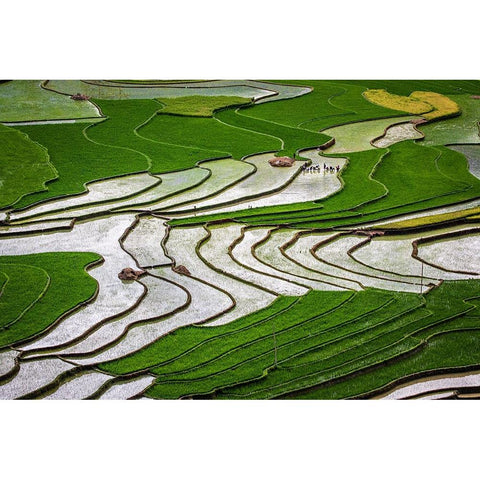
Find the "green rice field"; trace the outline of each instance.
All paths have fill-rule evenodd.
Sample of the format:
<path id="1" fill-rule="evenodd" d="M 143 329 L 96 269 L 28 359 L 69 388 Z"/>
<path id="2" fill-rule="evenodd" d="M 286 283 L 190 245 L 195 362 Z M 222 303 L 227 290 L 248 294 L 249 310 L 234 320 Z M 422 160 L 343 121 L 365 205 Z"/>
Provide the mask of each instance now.
<path id="1" fill-rule="evenodd" d="M 211 400 L 431 398 L 448 393 L 450 399 L 480 397 L 480 384 L 461 380 L 480 370 L 480 80 L 146 80 L 12 80 L 0 82 L 0 399 L 207 399 Z M 425 381 L 442 377 L 442 387 Z"/>

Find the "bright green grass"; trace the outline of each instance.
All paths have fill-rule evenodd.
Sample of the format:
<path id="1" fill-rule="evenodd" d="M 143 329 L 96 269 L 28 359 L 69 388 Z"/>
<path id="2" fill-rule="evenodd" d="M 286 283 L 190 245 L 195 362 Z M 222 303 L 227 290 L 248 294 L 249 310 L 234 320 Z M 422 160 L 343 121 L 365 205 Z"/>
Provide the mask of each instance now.
<path id="1" fill-rule="evenodd" d="M 0 348 L 20 343 L 48 329 L 61 315 L 77 306 L 81 302 L 91 299 L 97 289 L 97 282 L 84 270 L 87 266 L 101 259 L 99 255 L 92 253 L 60 253 L 56 252 L 26 255 L 0 257 L 0 270 L 10 276 L 10 281 L 23 282 L 23 287 L 16 287 L 15 294 L 2 296 L 2 313 L 9 319 L 14 319 L 18 316 L 20 308 L 31 304 L 34 294 L 22 291 L 27 288 L 34 288 L 38 298 L 44 288 L 46 275 L 51 280 L 43 294 L 21 318 L 14 322 L 0 330 Z M 40 283 L 35 288 L 32 284 L 35 278 Z M 15 274 L 22 276 L 14 279 Z M 27 275 L 24 269 L 29 269 Z M 45 272 L 36 274 L 39 270 Z"/>
<path id="2" fill-rule="evenodd" d="M 337 85 L 327 83 L 311 82 L 282 81 L 274 83 L 281 83 L 294 84 L 313 87 L 313 91 L 305 95 L 298 97 L 259 104 L 247 109 L 243 110 L 244 114 L 250 117 L 292 127 L 297 127 L 313 119 L 321 117 L 327 117 L 329 118 L 346 115 L 346 112 L 329 103 L 329 99 L 344 93 L 346 89 Z M 313 130 L 306 124 L 303 128 Z"/>
<path id="3" fill-rule="evenodd" d="M 272 122 L 254 118 L 248 115 L 249 109 L 227 109 L 215 112 L 214 117 L 227 125 L 237 127 L 250 136 L 257 132 L 270 136 L 272 139 L 276 139 L 277 150 L 281 150 L 279 154 L 294 157 L 297 150 L 304 148 L 315 147 L 319 146 L 330 140 L 330 136 L 300 128 L 287 126 Z M 260 104 L 258 107 L 264 106 Z"/>
<path id="4" fill-rule="evenodd" d="M 251 326 L 263 321 L 289 308 L 299 300 L 295 297 L 281 296 L 268 307 L 241 318 L 232 323 L 217 327 L 186 326 L 165 336 L 143 349 L 124 358 L 103 363 L 98 366 L 103 370 L 119 375 L 150 368 L 173 359 L 180 358 L 188 352 L 193 351 L 200 345 L 213 339 L 236 334 Z"/>
<path id="5" fill-rule="evenodd" d="M 277 362 L 280 366 L 287 358 L 294 358 L 303 352 L 318 348 L 325 351 L 330 348 L 336 350 L 340 347 L 336 344 L 338 339 L 344 339 L 340 348 L 345 349 L 348 342 L 356 343 L 356 334 L 367 327 L 368 319 L 373 324 L 385 322 L 392 313 L 402 309 L 409 308 L 409 301 L 391 302 L 393 296 L 377 292 L 370 292 L 358 295 L 363 298 L 360 304 L 358 297 L 325 314 L 317 305 L 301 316 L 292 311 L 290 317 L 282 316 L 275 319 L 275 340 L 277 348 Z M 239 344 L 191 369 L 181 365 L 185 369 L 165 374 L 158 368 L 152 371 L 158 375 L 157 384 L 147 394 L 162 398 L 168 392 L 174 392 L 180 396 L 188 394 L 204 394 L 226 385 L 230 385 L 261 377 L 274 366 L 275 358 L 271 332 L 265 327 L 264 335 L 257 334 L 250 339 L 242 337 Z"/>
<path id="6" fill-rule="evenodd" d="M 47 151 L 24 134 L 15 129 L 0 124 L 0 209 L 16 203 L 23 196 L 31 192 L 45 190 L 45 183 L 50 180 L 56 178 L 56 172 L 49 160 Z"/>
<path id="7" fill-rule="evenodd" d="M 223 152 L 223 156 L 231 156 L 236 159 L 240 159 L 244 156 L 263 151 L 274 151 L 282 149 L 280 140 L 252 131 L 248 131 L 219 121 L 215 118 L 186 117 L 167 115 L 162 115 L 160 111 L 156 117 L 139 130 L 139 134 L 146 138 L 156 141 L 206 150 L 204 159 L 211 157 L 210 151 Z M 218 111 L 214 116 L 221 115 Z"/>
<path id="8" fill-rule="evenodd" d="M 37 80 L 15 80 L 6 83 L 0 84 L 0 122 L 9 122 L 60 119 L 70 119 L 94 117 L 99 117 L 100 115 L 94 105 L 86 101 L 75 101 L 69 98 L 69 96 L 63 95 L 40 88 L 41 81 Z"/>
<path id="9" fill-rule="evenodd" d="M 331 382 L 337 382 L 333 390 L 338 398 L 347 396 L 340 386 L 343 378 L 346 386 L 351 379 L 353 374 L 369 368 L 375 368 L 375 372 L 381 372 L 385 367 L 385 361 L 399 357 L 420 346 L 425 339 L 435 330 L 442 331 L 442 325 L 448 330 L 448 322 L 461 317 L 475 308 L 475 304 L 467 302 L 469 298 L 480 295 L 477 281 L 461 281 L 459 282 L 446 282 L 441 286 L 425 296 L 426 305 L 408 314 L 399 316 L 387 327 L 371 336 L 372 330 L 366 335 L 358 335 L 356 345 L 353 341 L 348 348 L 339 343 L 336 356 L 322 347 L 279 365 L 278 369 L 272 370 L 258 380 L 224 390 L 218 397 L 223 398 L 272 398 L 293 392 L 308 393 L 314 398 L 325 398 L 321 393 L 321 384 L 327 385 Z M 394 361 L 390 370 L 391 380 L 405 376 L 400 361 Z M 369 389 L 370 385 L 365 383 L 360 389 Z"/>
<path id="10" fill-rule="evenodd" d="M 272 306 L 221 327 L 185 327 L 159 340 L 141 351 L 121 359 L 99 365 L 104 370 L 118 375 L 148 369 L 157 376 L 157 383 L 146 394 L 158 398 L 177 398 L 181 396 L 196 394 L 205 394 L 222 387 L 260 378 L 274 365 L 274 349 L 273 330 L 277 347 L 277 360 L 279 367 L 290 362 L 296 363 L 305 361 L 306 356 L 316 355 L 320 351 L 333 363 L 338 355 L 355 355 L 357 345 L 370 342 L 369 348 L 375 349 L 375 342 L 382 345 L 391 341 L 391 331 L 395 330 L 397 334 L 423 321 L 425 313 L 423 296 L 370 289 L 359 293 L 312 292 L 298 300 L 281 296 Z"/>
<path id="11" fill-rule="evenodd" d="M 149 170 L 153 173 L 162 173 L 189 168 L 195 165 L 198 161 L 213 158 L 228 156 L 229 154 L 214 148 L 203 149 L 189 143 L 189 139 L 184 139 L 180 136 L 177 143 L 168 134 L 162 136 L 162 140 L 167 143 L 160 143 L 157 138 L 145 138 L 145 133 L 149 129 L 140 127 L 147 122 L 153 116 L 152 122 L 156 119 L 156 112 L 161 109 L 161 105 L 154 100 L 95 100 L 105 114 L 109 117 L 107 121 L 89 127 L 86 134 L 89 139 L 104 145 L 109 145 L 137 152 L 147 160 Z M 183 130 L 183 124 L 189 120 L 184 117 L 170 117 L 172 125 L 181 133 L 186 134 Z"/>
<path id="12" fill-rule="evenodd" d="M 33 305 L 36 300 L 40 297 L 48 287 L 50 282 L 50 278 L 45 270 L 30 265 L 4 264 L 0 263 L 0 272 L 7 276 L 8 280 L 0 297 L 0 331 L 13 322 L 18 321 L 24 311 Z"/>
<path id="13" fill-rule="evenodd" d="M 360 372 L 353 377 L 342 379 L 334 383 L 315 386 L 303 392 L 293 393 L 284 398 L 315 399 L 333 399 L 353 397 L 363 395 L 389 385 L 393 386 L 392 382 L 414 374 L 433 375 L 440 369 L 450 369 L 470 367 L 477 369 L 480 364 L 480 316 L 478 299 L 468 302 L 477 306 L 474 311 L 427 329 L 423 332 L 422 336 L 426 341 L 421 344 L 421 349 L 407 356 L 398 358 L 394 363 L 387 363 L 369 371 Z"/>
<path id="14" fill-rule="evenodd" d="M 150 370 L 158 376 L 156 385 L 148 391 L 147 395 L 159 398 L 171 398 L 194 394 L 205 394 L 222 387 L 262 377 L 274 365 L 275 359 L 273 336 L 274 328 L 278 365 L 313 349 L 345 348 L 346 343 L 359 341 L 357 335 L 366 329 L 388 322 L 390 317 L 420 304 L 420 299 L 415 300 L 415 296 L 374 290 L 353 294 L 329 292 L 330 301 L 328 307 L 325 303 L 325 292 L 312 292 L 290 309 L 274 317 L 268 322 L 256 325 L 249 331 L 240 332 L 226 341 L 222 338 L 191 353 L 191 358 L 185 357 Z M 333 302 L 337 296 L 343 297 L 342 303 Z M 335 346 L 339 339 L 343 339 L 343 344 Z"/>
<path id="15" fill-rule="evenodd" d="M 388 195 L 376 204 L 371 204 L 362 209 L 363 212 L 375 211 L 409 204 L 470 189 L 474 184 L 478 195 L 480 191 L 480 181 L 470 174 L 464 156 L 446 149 L 427 148 L 412 141 L 407 141 L 390 146 L 390 154 L 386 155 L 375 171 L 373 178 L 388 187 Z"/>
<path id="16" fill-rule="evenodd" d="M 172 114 L 189 116 L 212 117 L 215 110 L 229 106 L 240 105 L 244 105 L 250 103 L 248 100 L 242 97 L 226 96 L 205 96 L 193 95 L 195 96 L 190 96 L 171 98 L 161 98 L 155 99 L 164 105 L 164 108 L 160 112 L 165 114 L 167 113 Z"/>
<path id="17" fill-rule="evenodd" d="M 460 106 L 462 113 L 458 116 L 429 124 L 419 125 L 418 128 L 425 136 L 423 143 L 426 145 L 441 145 L 461 143 L 480 143 L 479 129 L 480 115 L 480 100 L 473 99 L 468 95 L 451 95 L 450 98 Z"/>
<path id="18" fill-rule="evenodd" d="M 50 160 L 59 174 L 59 178 L 52 182 L 48 183 L 48 191 L 30 194 L 22 198 L 15 206 L 17 208 L 24 207 L 36 202 L 64 195 L 81 193 L 85 191 L 85 183 L 104 178 L 148 170 L 148 162 L 145 157 L 134 151 L 95 144 L 87 139 L 83 132 L 86 126 L 78 124 L 63 124 L 61 125 L 40 125 L 16 127 L 35 141 L 47 148 Z"/>
<path id="19" fill-rule="evenodd" d="M 399 116 L 400 112 L 371 104 L 361 96 L 366 87 L 345 84 L 344 82 L 336 82 L 320 80 L 306 80 L 304 81 L 281 81 L 275 82 L 313 87 L 313 91 L 303 96 L 291 99 L 266 103 L 245 109 L 242 113 L 251 117 L 294 127 L 298 126 L 311 131 L 316 131 L 335 126 L 355 122 L 380 118 Z"/>

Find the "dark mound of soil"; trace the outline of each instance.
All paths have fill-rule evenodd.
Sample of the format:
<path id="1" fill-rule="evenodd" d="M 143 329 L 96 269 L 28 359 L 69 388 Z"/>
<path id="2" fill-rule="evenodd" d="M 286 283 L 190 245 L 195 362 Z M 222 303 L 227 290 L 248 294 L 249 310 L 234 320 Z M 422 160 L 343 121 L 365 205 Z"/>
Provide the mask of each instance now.
<path id="1" fill-rule="evenodd" d="M 118 274 L 118 278 L 122 280 L 135 280 L 139 277 L 145 274 L 146 272 L 142 270 L 135 270 L 129 267 L 126 268 L 125 268 Z"/>
<path id="2" fill-rule="evenodd" d="M 177 273 L 185 275 L 191 276 L 191 274 L 189 270 L 184 266 L 182 265 L 178 265 L 180 266 L 176 266 L 172 267 L 172 270 Z"/>
<path id="3" fill-rule="evenodd" d="M 73 95 L 72 94 L 70 98 L 74 100 L 80 101 L 89 100 L 90 97 L 86 95 L 79 93 L 77 93 Z"/>
<path id="4" fill-rule="evenodd" d="M 275 167 L 291 167 L 295 161 L 295 160 L 289 157 L 276 157 L 269 160 L 270 165 L 274 166 Z"/>

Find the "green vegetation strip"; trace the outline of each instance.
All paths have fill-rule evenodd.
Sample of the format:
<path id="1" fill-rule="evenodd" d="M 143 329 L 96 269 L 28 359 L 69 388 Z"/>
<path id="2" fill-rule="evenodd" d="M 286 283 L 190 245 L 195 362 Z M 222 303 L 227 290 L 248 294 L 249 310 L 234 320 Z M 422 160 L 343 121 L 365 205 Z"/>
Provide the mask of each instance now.
<path id="1" fill-rule="evenodd" d="M 208 159 L 228 156 L 228 154 L 215 148 L 199 148 L 195 143 L 190 144 L 188 139 L 182 138 L 188 132 L 183 130 L 184 123 L 188 121 L 188 117 L 168 116 L 177 132 L 183 133 L 177 141 L 167 134 L 146 139 L 144 126 L 155 119 L 157 113 L 161 108 L 161 104 L 155 100 L 94 100 L 108 117 L 103 123 L 92 125 L 86 132 L 88 139 L 99 144 L 120 148 L 124 151 L 133 151 L 147 159 L 147 167 L 151 173 L 161 173 L 193 167 L 198 161 Z"/>
<path id="2" fill-rule="evenodd" d="M 293 393 L 285 398 L 314 399 L 334 399 L 352 397 L 370 397 L 380 392 L 387 391 L 395 386 L 416 378 L 442 373 L 461 371 L 478 368 L 480 364 L 480 320 L 478 300 L 468 302 L 476 305 L 476 315 L 467 315 L 455 318 L 445 323 L 424 331 L 422 337 L 426 339 L 421 344 L 421 348 L 407 356 L 396 358 L 395 362 L 385 363 L 373 369 L 358 373 L 354 376 L 329 384 L 319 385 L 303 392 Z"/>
<path id="3" fill-rule="evenodd" d="M 345 383 L 364 369 L 382 369 L 386 363 L 408 354 L 414 354 L 421 346 L 424 339 L 431 335 L 432 328 L 438 327 L 475 309 L 476 305 L 463 301 L 478 294 L 478 282 L 446 282 L 439 288 L 425 296 L 426 306 L 399 318 L 401 322 L 395 321 L 383 334 L 371 339 L 363 337 L 359 337 L 355 347 L 345 350 L 339 347 L 336 354 L 327 359 L 322 348 L 313 353 L 309 352 L 302 363 L 296 358 L 297 365 L 281 366 L 254 382 L 227 389 L 218 396 L 230 398 L 269 398 L 295 392 L 303 392 L 320 389 L 320 385 L 328 385 L 345 378 Z M 397 378 L 402 377 L 402 371 L 396 371 Z M 319 394 L 317 398 L 324 398 Z"/>
<path id="4" fill-rule="evenodd" d="M 357 301 L 349 302 L 327 315 L 320 310 L 307 312 L 302 316 L 284 316 L 275 319 L 275 325 L 269 325 L 271 331 L 266 330 L 263 336 L 257 336 L 249 342 L 242 338 L 242 344 L 230 349 L 222 355 L 205 362 L 194 368 L 186 369 L 170 375 L 162 375 L 158 377 L 157 384 L 147 393 L 162 397 L 168 392 L 172 390 L 181 396 L 212 392 L 223 385 L 230 385 L 259 378 L 275 365 L 275 344 L 277 348 L 276 357 L 279 366 L 287 358 L 291 358 L 313 348 L 325 348 L 339 337 L 353 336 L 361 323 L 361 319 L 366 314 L 372 314 L 388 304 L 388 297 L 376 296 L 371 298 L 364 294 L 364 310 L 359 313 Z M 275 327 L 275 340 L 273 341 L 272 326 Z M 337 328 L 341 322 L 343 328 Z M 375 320 L 380 319 L 380 316 L 375 316 Z M 153 373 L 159 373 L 157 368 Z"/>
<path id="5" fill-rule="evenodd" d="M 212 117 L 215 110 L 230 106 L 243 105 L 250 103 L 248 100 L 242 97 L 228 96 L 205 96 L 193 95 L 191 96 L 168 98 L 157 98 L 156 100 L 163 104 L 164 108 L 160 112 L 164 114 L 171 114 L 189 116 Z"/>
<path id="6" fill-rule="evenodd" d="M 240 128 L 236 124 L 218 121 L 222 112 L 216 112 L 215 118 L 189 117 L 162 114 L 162 110 L 139 130 L 139 134 L 143 137 L 158 142 L 166 142 L 173 145 L 181 145 L 186 147 L 204 150 L 203 159 L 221 156 L 231 156 L 236 159 L 240 159 L 245 156 L 264 151 L 276 151 L 281 149 L 281 140 L 264 135 L 262 130 L 250 131 Z M 232 110 L 224 110 L 229 113 Z"/>
<path id="7" fill-rule="evenodd" d="M 0 332 L 20 319 L 23 313 L 37 301 L 37 299 L 41 298 L 47 289 L 50 283 L 50 278 L 48 274 L 44 269 L 27 265 L 9 264 L 0 263 L 0 271 L 8 277 L 8 281 L 4 287 L 0 300 Z"/>
<path id="8" fill-rule="evenodd" d="M 460 220 L 465 218 L 476 219 L 480 213 L 480 207 L 476 207 L 468 209 L 453 212 L 431 215 L 395 222 L 380 225 L 379 227 L 383 230 L 410 229 L 417 228 L 439 224 L 448 223 L 456 220 Z"/>
<path id="9" fill-rule="evenodd" d="M 240 333 L 246 328 L 250 328 L 258 322 L 264 321 L 289 308 L 299 300 L 295 297 L 280 297 L 268 307 L 230 323 L 219 327 L 209 327 L 187 326 L 175 331 L 137 352 L 124 358 L 100 364 L 100 369 L 113 374 L 122 375 L 151 368 L 163 364 L 167 364 L 194 351 L 205 343 Z"/>
<path id="10" fill-rule="evenodd" d="M 315 132 L 328 128 L 353 122 L 398 116 L 398 111 L 375 105 L 367 101 L 362 95 L 366 87 L 359 85 L 350 85 L 344 82 L 336 82 L 319 80 L 292 81 L 276 81 L 276 83 L 284 83 L 312 87 L 313 91 L 303 96 L 291 99 L 271 102 L 244 109 L 242 109 L 242 113 L 250 117 L 275 123 L 304 129 Z"/>
<path id="11" fill-rule="evenodd" d="M 49 156 L 46 150 L 32 140 L 25 134 L 15 129 L 0 124 L 0 209 L 8 206 L 17 203 L 21 197 L 32 192 L 46 190 L 45 184 L 56 177 L 57 173 L 53 167 L 49 160 Z"/>
<path id="12" fill-rule="evenodd" d="M 236 127 L 248 137 L 259 133 L 272 137 L 271 140 L 276 138 L 277 142 L 281 141 L 283 146 L 279 148 L 276 142 L 277 148 L 266 148 L 256 151 L 280 150 L 279 155 L 285 155 L 293 158 L 298 150 L 313 147 L 317 147 L 325 143 L 332 138 L 327 135 L 299 128 L 286 126 L 279 124 L 251 117 L 245 113 L 249 110 L 231 109 L 225 109 L 215 113 L 215 119 L 231 127 Z"/>
<path id="13" fill-rule="evenodd" d="M 10 346 L 31 338 L 45 331 L 66 313 L 94 297 L 97 290 L 97 282 L 84 270 L 89 266 L 101 261 L 101 257 L 93 253 L 44 253 L 38 254 L 0 257 L 0 272 L 7 274 L 11 288 L 6 283 L 1 299 L 0 308 L 2 327 L 0 331 L 0 348 Z"/>
<path id="14" fill-rule="evenodd" d="M 302 390 L 347 377 L 354 372 L 369 368 L 416 348 L 423 337 L 431 334 L 432 329 L 471 313 L 476 307 L 466 299 L 479 295 L 478 282 L 470 281 L 446 282 L 426 295 L 391 292 L 373 289 L 355 293 L 311 292 L 301 299 L 281 297 L 269 307 L 222 327 L 184 327 L 130 356 L 100 365 L 101 370 L 118 375 L 148 370 L 157 376 L 156 384 L 147 391 L 147 395 L 156 398 L 173 398 L 212 394 L 221 398 L 267 398 L 285 394 L 291 391 Z"/>
<path id="15" fill-rule="evenodd" d="M 14 207 L 23 208 L 38 202 L 67 195 L 82 193 L 86 191 L 85 184 L 92 181 L 127 174 L 148 171 L 148 162 L 145 157 L 134 151 L 96 144 L 88 140 L 84 134 L 85 126 L 80 124 L 60 124 L 55 125 L 41 125 L 17 127 L 17 129 L 25 133 L 34 141 L 44 146 L 48 151 L 51 161 L 60 176 L 57 180 L 48 183 L 48 191 L 29 194 L 22 198 Z"/>
<path id="16" fill-rule="evenodd" d="M 337 354 L 327 359 L 323 348 L 308 353 L 303 357 L 297 357 L 294 364 L 281 365 L 276 369 L 254 382 L 227 389 L 218 397 L 237 398 L 268 398 L 285 395 L 314 398 L 331 398 L 323 390 L 338 398 L 343 398 L 352 395 L 351 381 L 357 388 L 357 394 L 363 393 L 371 389 L 371 383 L 359 381 L 363 371 L 381 375 L 387 364 L 391 382 L 403 377 L 402 358 L 410 354 L 413 358 L 433 333 L 448 330 L 450 322 L 459 322 L 467 314 L 471 316 L 473 312 L 478 312 L 478 306 L 468 299 L 479 296 L 478 281 L 458 281 L 456 282 L 445 282 L 425 296 L 425 306 L 399 317 L 380 335 L 375 338 L 358 337 L 356 346 L 348 350 L 338 347 Z M 465 341 L 469 334 L 465 333 Z M 471 324 L 471 320 L 466 321 Z"/>

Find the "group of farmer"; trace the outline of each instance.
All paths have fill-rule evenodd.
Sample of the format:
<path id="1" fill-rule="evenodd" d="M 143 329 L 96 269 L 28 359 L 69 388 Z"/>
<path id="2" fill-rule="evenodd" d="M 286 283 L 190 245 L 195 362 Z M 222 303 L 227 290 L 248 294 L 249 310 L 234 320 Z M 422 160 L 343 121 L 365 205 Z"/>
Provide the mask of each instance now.
<path id="1" fill-rule="evenodd" d="M 302 167 L 302 171 L 305 173 L 320 173 L 322 167 L 318 164 L 308 166 L 308 165 L 304 164 Z M 341 170 L 339 165 L 333 166 L 332 165 L 328 166 L 325 162 L 323 165 L 323 173 L 337 173 Z"/>

